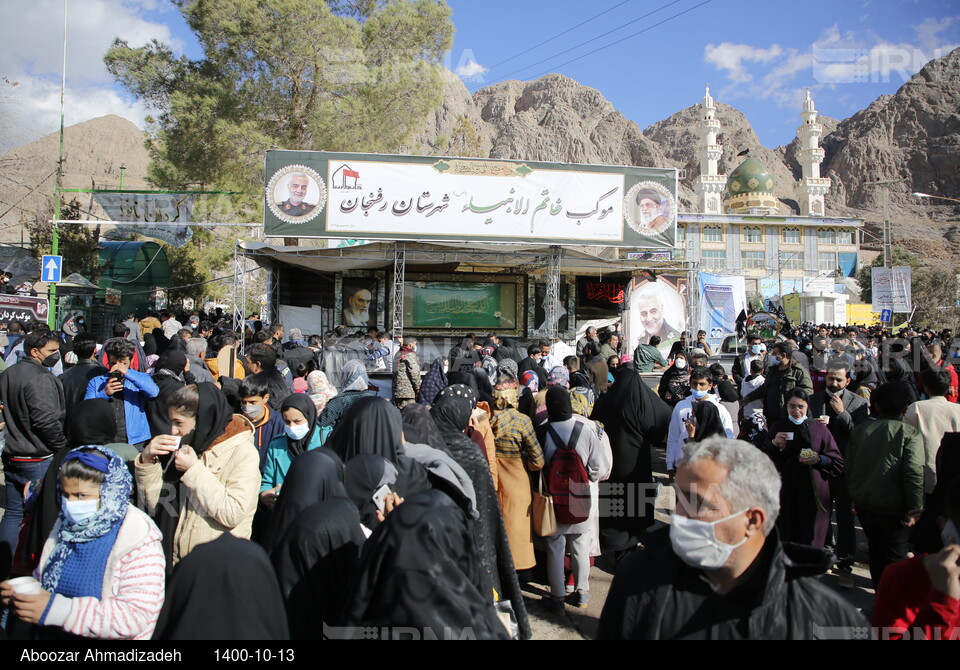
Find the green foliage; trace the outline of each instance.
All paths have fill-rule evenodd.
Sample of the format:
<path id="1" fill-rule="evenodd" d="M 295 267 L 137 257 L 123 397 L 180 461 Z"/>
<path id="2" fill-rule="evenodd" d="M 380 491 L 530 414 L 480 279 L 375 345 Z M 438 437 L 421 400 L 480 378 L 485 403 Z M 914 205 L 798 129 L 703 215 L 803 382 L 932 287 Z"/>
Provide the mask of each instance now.
<path id="1" fill-rule="evenodd" d="M 99 261 L 99 226 L 92 226 L 61 223 L 58 227 L 58 254 L 63 256 L 64 261 L 63 274 L 64 278 L 73 273 L 79 273 L 92 282 L 97 283 L 104 270 Z M 44 255 L 51 252 L 53 226 L 48 221 L 53 218 L 53 205 L 48 205 L 44 211 L 38 211 L 35 219 L 30 226 L 31 251 L 38 260 Z M 82 212 L 80 202 L 75 198 L 68 202 L 61 200 L 60 218 L 64 220 L 80 220 Z"/>
<path id="2" fill-rule="evenodd" d="M 236 204 L 236 220 L 257 221 L 262 215 L 263 153 L 270 148 L 372 152 L 396 152 L 441 101 L 440 61 L 452 43 L 453 28 L 447 4 L 433 0 L 344 0 L 174 0 L 203 48 L 204 57 L 196 61 L 175 57 L 169 48 L 156 42 L 135 50 L 119 38 L 105 56 L 106 67 L 127 90 L 160 110 L 148 129 L 148 146 L 152 159 L 149 176 L 156 185 L 181 188 L 196 185 L 244 192 Z"/>
<path id="3" fill-rule="evenodd" d="M 198 301 L 211 292 L 211 285 L 202 283 L 228 272 L 233 250 L 224 240 L 216 238 L 210 230 L 195 228 L 193 238 L 181 248 L 164 245 L 171 273 L 171 288 L 168 292 L 168 299 L 174 303 L 179 303 L 188 298 Z"/>
<path id="4" fill-rule="evenodd" d="M 482 157 L 482 139 L 478 131 L 466 116 L 460 115 L 457 120 L 457 123 L 453 131 L 453 138 L 450 144 L 448 152 L 450 156 L 469 157 Z"/>
<path id="5" fill-rule="evenodd" d="M 915 326 L 936 328 L 955 327 L 960 317 L 960 310 L 957 306 L 958 292 L 957 269 L 925 266 L 922 259 L 900 247 L 894 247 L 891 251 L 891 266 L 911 266 L 911 286 L 913 303 L 916 308 L 912 322 Z M 871 269 L 875 267 L 883 267 L 883 256 L 879 255 L 871 266 L 863 266 L 859 270 L 856 277 L 861 289 L 861 300 L 866 303 L 872 302 L 872 292 Z"/>

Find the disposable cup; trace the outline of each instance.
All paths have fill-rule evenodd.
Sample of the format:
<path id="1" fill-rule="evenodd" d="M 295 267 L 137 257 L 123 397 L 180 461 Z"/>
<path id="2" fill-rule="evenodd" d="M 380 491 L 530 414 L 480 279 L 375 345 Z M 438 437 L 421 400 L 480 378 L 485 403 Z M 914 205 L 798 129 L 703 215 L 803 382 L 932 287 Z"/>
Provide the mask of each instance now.
<path id="1" fill-rule="evenodd" d="M 786 434 L 786 438 L 789 442 L 790 441 L 794 440 L 794 432 L 787 432 Z"/>
<path id="2" fill-rule="evenodd" d="M 830 420 L 829 416 L 825 414 L 824 414 L 819 417 L 822 421 L 825 424 L 829 424 L 829 420 Z"/>
<path id="3" fill-rule="evenodd" d="M 40 592 L 41 588 L 40 582 L 30 576 L 24 576 L 8 580 L 8 584 L 13 588 L 14 592 L 20 594 L 35 594 Z"/>

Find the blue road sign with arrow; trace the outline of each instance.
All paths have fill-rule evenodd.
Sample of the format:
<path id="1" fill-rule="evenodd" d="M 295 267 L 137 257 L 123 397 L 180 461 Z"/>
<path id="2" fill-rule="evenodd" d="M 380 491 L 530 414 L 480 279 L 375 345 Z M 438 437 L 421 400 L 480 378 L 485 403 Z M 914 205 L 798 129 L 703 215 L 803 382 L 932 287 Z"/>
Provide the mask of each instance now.
<path id="1" fill-rule="evenodd" d="M 61 281 L 62 273 L 62 256 L 58 255 L 46 255 L 42 257 L 41 268 L 41 275 L 42 281 L 50 283 L 56 283 Z"/>
<path id="2" fill-rule="evenodd" d="M 892 310 L 888 309 L 882 309 L 881 312 L 881 321 L 885 323 L 892 321 Z"/>

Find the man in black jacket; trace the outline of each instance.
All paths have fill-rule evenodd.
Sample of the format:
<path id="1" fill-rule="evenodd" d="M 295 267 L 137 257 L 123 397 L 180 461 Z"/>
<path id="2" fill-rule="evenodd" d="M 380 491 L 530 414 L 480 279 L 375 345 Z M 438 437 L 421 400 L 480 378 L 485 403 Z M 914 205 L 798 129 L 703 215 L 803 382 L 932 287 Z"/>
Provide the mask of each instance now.
<path id="1" fill-rule="evenodd" d="M 822 550 L 790 544 L 781 545 L 774 526 L 779 512 L 780 477 L 772 460 L 747 442 L 715 437 L 688 445 L 676 473 L 677 507 L 669 528 L 651 534 L 643 549 L 630 554 L 619 566 L 600 619 L 598 639 L 807 639 L 822 637 L 852 637 L 867 623 L 852 605 L 813 577 L 829 568 L 832 556 Z"/>
<path id="2" fill-rule="evenodd" d="M 67 420 L 65 425 L 69 425 L 72 410 L 78 403 L 84 399 L 88 383 L 93 378 L 107 373 L 107 369 L 96 360 L 96 339 L 92 334 L 86 332 L 77 334 L 73 341 L 73 351 L 78 359 L 77 363 L 59 377 L 64 393 Z"/>
<path id="3" fill-rule="evenodd" d="M 24 357 L 0 375 L 0 401 L 3 407 L 5 445 L 2 458 L 5 478 L 6 500 L 3 517 L 0 521 L 0 580 L 8 574 L 13 553 L 16 549 L 20 525 L 23 515 L 23 492 L 25 484 L 42 478 L 55 453 L 67 445 L 63 430 L 65 415 L 65 401 L 61 382 L 47 370 L 59 361 L 59 339 L 48 330 L 37 330 L 24 337 Z"/>
<path id="4" fill-rule="evenodd" d="M 842 359 L 834 359 L 828 363 L 826 374 L 826 389 L 810 396 L 809 413 L 811 419 L 826 424 L 844 458 L 850 435 L 855 427 L 867 421 L 869 409 L 867 401 L 862 397 L 847 390 L 851 380 L 850 364 Z M 856 547 L 855 519 L 845 477 L 834 477 L 829 482 L 837 520 L 836 553 L 838 557 L 839 581 L 841 588 L 853 588 L 852 569 Z"/>

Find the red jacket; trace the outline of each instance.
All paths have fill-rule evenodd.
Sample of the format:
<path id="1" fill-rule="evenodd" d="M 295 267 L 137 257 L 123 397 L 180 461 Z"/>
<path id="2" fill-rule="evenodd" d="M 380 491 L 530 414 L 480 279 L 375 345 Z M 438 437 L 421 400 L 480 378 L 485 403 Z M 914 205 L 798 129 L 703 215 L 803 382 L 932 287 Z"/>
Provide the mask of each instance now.
<path id="1" fill-rule="evenodd" d="M 944 356 L 939 362 L 934 365 L 948 372 L 950 377 L 950 384 L 945 397 L 949 402 L 957 403 L 960 398 L 958 394 L 958 382 L 960 382 L 957 372 L 953 365 L 947 362 L 947 360 Z M 917 388 L 919 392 L 923 393 L 922 380 L 918 374 L 917 381 Z"/>
<path id="2" fill-rule="evenodd" d="M 923 563 L 924 554 L 892 564 L 884 571 L 876 594 L 873 625 L 878 628 L 880 639 L 960 639 L 960 600 L 955 599 L 940 591 L 933 588 Z"/>

